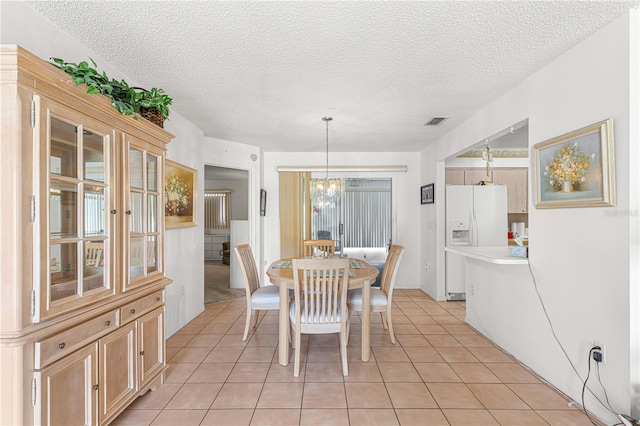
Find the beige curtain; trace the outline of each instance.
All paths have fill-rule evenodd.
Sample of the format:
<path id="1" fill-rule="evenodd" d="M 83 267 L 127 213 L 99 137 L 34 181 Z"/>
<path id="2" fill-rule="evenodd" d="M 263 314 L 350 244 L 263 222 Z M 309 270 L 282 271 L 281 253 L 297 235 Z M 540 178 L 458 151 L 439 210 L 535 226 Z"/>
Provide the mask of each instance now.
<path id="1" fill-rule="evenodd" d="M 311 231 L 311 208 L 309 200 L 309 188 L 311 177 L 311 172 L 280 172 L 280 234 L 281 258 L 299 257 L 303 256 L 303 240 L 309 238 Z"/>
<path id="2" fill-rule="evenodd" d="M 217 191 L 205 191 L 205 219 L 204 221 L 205 229 L 230 229 L 230 204 L 231 190 L 219 190 Z"/>

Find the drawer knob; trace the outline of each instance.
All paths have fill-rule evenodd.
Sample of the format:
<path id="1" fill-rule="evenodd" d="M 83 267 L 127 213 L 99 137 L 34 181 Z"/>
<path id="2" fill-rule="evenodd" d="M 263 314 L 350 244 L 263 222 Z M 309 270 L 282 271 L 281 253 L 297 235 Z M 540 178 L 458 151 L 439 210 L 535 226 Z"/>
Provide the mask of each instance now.
<path id="1" fill-rule="evenodd" d="M 112 209 L 110 212 L 115 215 L 117 212 L 117 210 L 116 209 Z"/>
<path id="2" fill-rule="evenodd" d="M 104 325 L 108 327 L 109 325 L 110 327 L 111 323 L 108 319 L 107 321 L 105 321 Z"/>
<path id="3" fill-rule="evenodd" d="M 143 356 L 144 356 L 144 351 L 140 351 L 140 355 Z"/>
<path id="4" fill-rule="evenodd" d="M 58 348 L 60 349 L 64 349 L 66 345 L 64 342 L 59 344 L 58 343 Z"/>
<path id="5" fill-rule="evenodd" d="M 127 215 L 131 215 L 132 211 L 131 213 L 131 210 L 127 210 L 126 213 Z"/>
<path id="6" fill-rule="evenodd" d="M 158 302 L 162 299 L 160 297 L 156 297 L 156 301 Z"/>
<path id="7" fill-rule="evenodd" d="M 93 391 L 94 390 L 98 390 L 98 384 L 96 384 L 92 386 Z"/>
<path id="8" fill-rule="evenodd" d="M 135 309 L 131 309 L 130 312 L 130 314 L 135 314 Z"/>

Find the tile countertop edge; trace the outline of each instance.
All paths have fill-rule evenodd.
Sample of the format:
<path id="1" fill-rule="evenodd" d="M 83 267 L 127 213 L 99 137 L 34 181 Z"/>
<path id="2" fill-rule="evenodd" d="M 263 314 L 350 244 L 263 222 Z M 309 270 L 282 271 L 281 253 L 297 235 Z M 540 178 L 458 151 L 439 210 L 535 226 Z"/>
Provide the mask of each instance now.
<path id="1" fill-rule="evenodd" d="M 445 251 L 463 256 L 490 263 L 502 265 L 528 265 L 528 259 L 526 258 L 514 257 L 510 255 L 510 249 L 508 246 L 490 247 L 457 246 L 455 247 L 445 247 Z"/>

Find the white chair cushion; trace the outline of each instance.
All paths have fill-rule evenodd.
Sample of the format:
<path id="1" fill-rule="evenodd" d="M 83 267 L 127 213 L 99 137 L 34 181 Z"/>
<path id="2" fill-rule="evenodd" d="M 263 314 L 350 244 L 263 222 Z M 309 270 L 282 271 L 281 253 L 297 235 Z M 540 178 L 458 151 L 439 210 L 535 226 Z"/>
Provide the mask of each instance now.
<path id="1" fill-rule="evenodd" d="M 279 287 L 274 285 L 270 285 L 268 286 L 260 287 L 252 294 L 251 299 L 252 309 L 268 308 L 277 309 L 279 306 Z"/>
<path id="2" fill-rule="evenodd" d="M 375 307 L 386 306 L 388 302 L 386 296 L 380 289 L 376 288 L 371 288 L 370 293 L 371 300 L 370 305 Z M 348 304 L 354 307 L 362 307 L 362 289 L 354 289 L 348 291 L 347 304 Z"/>
<path id="3" fill-rule="evenodd" d="M 320 323 L 318 321 L 318 314 L 311 318 L 307 318 L 304 314 L 304 307 L 305 301 L 301 299 L 301 324 L 326 324 L 326 322 Z M 292 302 L 290 306 L 290 319 L 293 324 L 297 323 L 296 322 L 295 303 L 296 302 Z M 340 315 L 341 311 L 340 306 L 338 306 L 337 313 L 337 318 L 330 324 L 339 323 L 340 321 Z"/>

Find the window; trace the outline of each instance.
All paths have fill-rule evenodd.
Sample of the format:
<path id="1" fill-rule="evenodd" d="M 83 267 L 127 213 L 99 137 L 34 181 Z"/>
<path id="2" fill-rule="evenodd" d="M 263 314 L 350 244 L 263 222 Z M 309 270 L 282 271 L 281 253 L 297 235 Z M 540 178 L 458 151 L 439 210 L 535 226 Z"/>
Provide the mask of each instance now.
<path id="1" fill-rule="evenodd" d="M 344 195 L 333 203 L 323 204 L 312 199 L 312 238 L 323 239 L 332 239 L 344 243 L 344 247 L 386 247 L 391 239 L 391 205 L 392 201 L 391 192 L 391 178 L 348 178 L 343 180 L 345 188 Z M 340 230 L 341 224 L 343 235 L 340 239 Z"/>
<path id="2" fill-rule="evenodd" d="M 205 229 L 230 229 L 230 205 L 231 191 L 227 190 L 218 190 L 214 191 L 205 191 Z"/>

